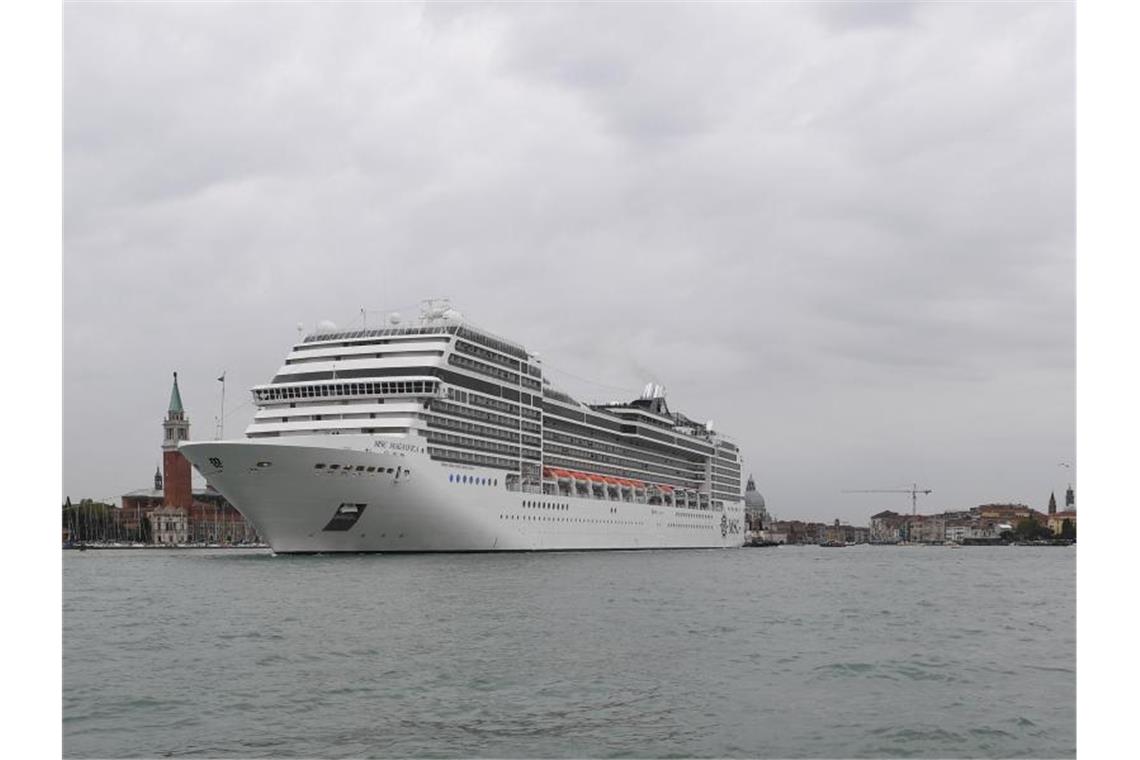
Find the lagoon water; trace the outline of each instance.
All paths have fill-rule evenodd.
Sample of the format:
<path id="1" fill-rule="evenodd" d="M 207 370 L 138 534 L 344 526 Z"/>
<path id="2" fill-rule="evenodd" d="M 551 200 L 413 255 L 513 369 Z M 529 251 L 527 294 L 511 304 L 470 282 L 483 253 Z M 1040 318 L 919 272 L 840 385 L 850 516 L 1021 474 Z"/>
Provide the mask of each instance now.
<path id="1" fill-rule="evenodd" d="M 63 745 L 65 757 L 862 757 L 1075 757 L 1075 548 L 1045 547 L 860 547 L 788 547 L 727 550 L 533 554 L 286 556 L 248 550 L 108 550 L 63 553 Z"/>

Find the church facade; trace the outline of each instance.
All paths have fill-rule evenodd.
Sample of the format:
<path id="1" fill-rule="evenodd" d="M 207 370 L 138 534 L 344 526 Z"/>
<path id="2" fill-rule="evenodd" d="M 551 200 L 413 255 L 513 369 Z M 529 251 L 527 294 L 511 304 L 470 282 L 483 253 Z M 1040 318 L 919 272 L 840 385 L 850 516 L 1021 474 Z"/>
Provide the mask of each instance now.
<path id="1" fill-rule="evenodd" d="M 146 532 L 154 544 L 216 544 L 261 543 L 256 530 L 222 495 L 208 485 L 204 488 L 192 488 L 191 464 L 178 450 L 179 443 L 190 439 L 190 423 L 183 406 L 175 372 L 170 400 L 163 423 L 162 460 L 161 472 L 156 468 L 153 488 L 136 490 L 122 495 L 120 522 L 128 532 L 139 534 L 143 522 L 147 521 Z"/>

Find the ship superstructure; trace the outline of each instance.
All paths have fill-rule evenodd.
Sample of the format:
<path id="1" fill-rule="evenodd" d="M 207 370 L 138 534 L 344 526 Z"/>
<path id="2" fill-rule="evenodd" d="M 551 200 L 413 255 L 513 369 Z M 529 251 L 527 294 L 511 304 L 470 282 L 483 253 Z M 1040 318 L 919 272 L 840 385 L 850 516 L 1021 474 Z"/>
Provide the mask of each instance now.
<path id="1" fill-rule="evenodd" d="M 301 337 L 270 382 L 251 389 L 258 410 L 241 441 L 186 443 L 179 447 L 211 483 L 248 517 L 278 552 L 519 550 L 739 546 L 744 539 L 740 455 L 736 445 L 711 427 L 668 410 L 662 387 L 650 383 L 640 397 L 627 403 L 586 404 L 553 387 L 543 376 L 541 360 L 522 346 L 471 325 L 443 301 L 427 301 L 415 324 L 402 324 L 397 316 L 380 328 L 340 330 L 330 326 Z"/>

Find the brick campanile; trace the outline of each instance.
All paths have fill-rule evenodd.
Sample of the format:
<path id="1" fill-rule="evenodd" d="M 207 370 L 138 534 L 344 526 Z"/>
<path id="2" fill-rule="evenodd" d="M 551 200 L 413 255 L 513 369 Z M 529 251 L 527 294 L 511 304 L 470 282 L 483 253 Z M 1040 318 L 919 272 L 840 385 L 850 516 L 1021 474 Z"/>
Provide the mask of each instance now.
<path id="1" fill-rule="evenodd" d="M 189 423 L 184 413 L 177 381 L 177 373 L 175 372 L 168 413 L 163 423 L 164 432 L 163 447 L 163 479 L 164 505 L 189 509 L 192 503 L 191 486 L 191 464 L 177 449 L 178 442 L 189 439 Z"/>

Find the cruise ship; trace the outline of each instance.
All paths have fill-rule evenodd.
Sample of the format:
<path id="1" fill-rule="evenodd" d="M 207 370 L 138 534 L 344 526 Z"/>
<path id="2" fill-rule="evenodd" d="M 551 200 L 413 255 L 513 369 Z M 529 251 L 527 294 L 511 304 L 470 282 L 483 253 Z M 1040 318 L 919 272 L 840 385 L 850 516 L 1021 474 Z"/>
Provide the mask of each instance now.
<path id="1" fill-rule="evenodd" d="M 379 328 L 338 329 L 328 324 L 300 337 L 271 381 L 251 389 L 257 412 L 240 440 L 182 443 L 179 448 L 204 477 L 250 520 L 276 553 L 594 550 L 738 547 L 744 542 L 744 504 L 741 491 L 741 458 L 737 445 L 720 433 L 669 409 L 661 386 L 650 383 L 638 399 L 586 405 L 553 386 L 544 375 L 541 359 L 518 344 L 471 325 L 445 301 L 424 301 L 418 320 L 404 322 L 395 313 Z"/>

